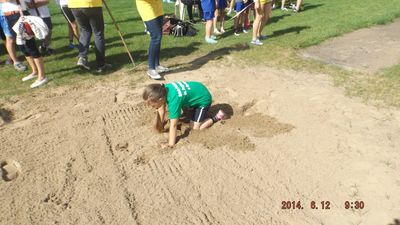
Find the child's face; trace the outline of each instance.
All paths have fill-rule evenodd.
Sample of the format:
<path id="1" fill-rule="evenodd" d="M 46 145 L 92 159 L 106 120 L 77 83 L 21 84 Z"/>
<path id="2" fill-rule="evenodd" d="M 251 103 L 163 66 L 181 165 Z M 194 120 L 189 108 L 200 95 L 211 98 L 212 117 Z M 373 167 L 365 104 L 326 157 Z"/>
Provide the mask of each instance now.
<path id="1" fill-rule="evenodd" d="M 160 108 L 164 103 L 162 100 L 148 100 L 147 103 L 152 107 L 156 109 Z"/>

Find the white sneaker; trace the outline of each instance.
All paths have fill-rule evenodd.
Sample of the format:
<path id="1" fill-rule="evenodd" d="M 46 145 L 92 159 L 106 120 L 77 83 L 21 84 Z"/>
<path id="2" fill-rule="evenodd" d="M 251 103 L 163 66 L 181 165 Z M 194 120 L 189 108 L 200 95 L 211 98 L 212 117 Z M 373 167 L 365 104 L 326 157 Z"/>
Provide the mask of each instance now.
<path id="1" fill-rule="evenodd" d="M 219 35 L 221 35 L 221 32 L 216 29 L 214 29 L 214 34 Z"/>
<path id="2" fill-rule="evenodd" d="M 77 64 L 79 66 L 84 69 L 89 70 L 90 70 L 90 69 L 87 59 L 83 57 L 79 57 Z"/>
<path id="3" fill-rule="evenodd" d="M 258 39 L 254 40 L 253 40 L 250 42 L 251 44 L 260 46 L 264 44 Z"/>
<path id="4" fill-rule="evenodd" d="M 26 81 L 37 78 L 37 74 L 30 74 L 22 78 L 22 81 Z"/>
<path id="5" fill-rule="evenodd" d="M 18 71 L 23 71 L 27 70 L 27 68 L 23 63 L 19 62 L 15 62 L 14 64 L 14 68 Z"/>
<path id="6" fill-rule="evenodd" d="M 170 71 L 169 70 L 169 68 L 168 68 L 160 65 L 156 67 L 156 71 L 159 73 L 162 73 Z"/>
<path id="7" fill-rule="evenodd" d="M 47 77 L 41 80 L 37 80 L 29 86 L 31 87 L 29 88 L 35 88 L 43 85 L 47 83 L 48 81 Z"/>
<path id="8" fill-rule="evenodd" d="M 155 70 L 148 70 L 147 73 L 147 75 L 151 78 L 155 80 L 159 80 L 162 79 L 162 75 L 161 77 L 160 74 Z"/>

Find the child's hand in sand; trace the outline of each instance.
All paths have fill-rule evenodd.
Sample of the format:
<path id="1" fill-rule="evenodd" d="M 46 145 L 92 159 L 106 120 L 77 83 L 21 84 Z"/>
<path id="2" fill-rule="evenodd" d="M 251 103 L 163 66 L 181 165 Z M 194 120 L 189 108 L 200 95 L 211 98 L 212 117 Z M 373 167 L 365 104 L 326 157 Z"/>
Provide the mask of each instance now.
<path id="1" fill-rule="evenodd" d="M 173 148 L 173 146 L 171 146 L 167 143 L 161 143 L 160 145 L 161 149 L 164 149 Z"/>

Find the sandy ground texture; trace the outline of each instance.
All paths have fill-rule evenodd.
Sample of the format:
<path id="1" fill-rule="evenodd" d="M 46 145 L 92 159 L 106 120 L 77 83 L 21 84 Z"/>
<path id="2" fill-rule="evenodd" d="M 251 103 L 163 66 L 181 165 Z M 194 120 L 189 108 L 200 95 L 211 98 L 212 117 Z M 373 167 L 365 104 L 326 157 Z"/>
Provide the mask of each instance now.
<path id="1" fill-rule="evenodd" d="M 144 86 L 152 81 L 139 82 L 131 75 L 117 75 L 117 79 L 109 82 L 85 84 L 81 87 L 63 87 L 39 90 L 34 93 L 12 98 L 1 105 L 0 140 L 3 180 L 0 180 L 0 224 L 136 224 L 140 225 L 199 224 L 243 225 L 252 224 L 286 225 L 293 224 L 361 224 L 365 225 L 394 224 L 400 217 L 400 176 L 400 111 L 396 109 L 377 108 L 345 96 L 343 90 L 333 86 L 330 76 L 262 67 L 237 67 L 233 58 L 229 56 L 224 58 L 225 65 L 222 69 L 219 62 L 211 61 L 192 71 L 179 70 L 166 76 L 167 81 L 182 80 L 197 80 L 205 83 L 213 94 L 214 102 L 211 113 L 223 108 L 231 117 L 204 132 L 188 132 L 186 123 L 182 122 L 179 133 L 181 139 L 174 149 L 161 150 L 157 144 L 167 140 L 167 134 L 156 134 L 151 127 L 155 112 L 144 105 L 140 95 Z M 363 201 L 364 209 L 345 209 L 345 201 Z M 282 209 L 284 201 L 301 201 L 301 209 Z M 310 209 L 312 200 L 318 209 Z"/>
<path id="2" fill-rule="evenodd" d="M 387 25 L 375 26 L 368 28 L 361 29 L 357 31 L 349 33 L 339 37 L 328 40 L 319 45 L 310 47 L 299 52 L 305 57 L 320 60 L 330 64 L 338 65 L 347 69 L 365 72 L 375 72 L 381 69 L 396 65 L 400 63 L 400 31 L 400 19 L 396 19 L 394 22 Z"/>

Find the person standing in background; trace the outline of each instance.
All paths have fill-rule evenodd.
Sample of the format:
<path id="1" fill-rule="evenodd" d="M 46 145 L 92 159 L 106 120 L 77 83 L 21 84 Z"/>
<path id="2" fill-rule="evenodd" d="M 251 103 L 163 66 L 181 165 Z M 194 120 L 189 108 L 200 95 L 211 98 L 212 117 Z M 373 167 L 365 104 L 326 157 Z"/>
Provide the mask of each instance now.
<path id="1" fill-rule="evenodd" d="M 96 72 L 101 73 L 105 72 L 107 69 L 111 68 L 111 65 L 106 63 L 105 58 L 105 49 L 104 26 L 104 21 L 102 7 L 102 0 L 68 0 L 68 8 L 70 8 L 75 18 L 80 27 L 79 48 L 79 52 L 77 65 L 86 70 L 90 70 L 87 56 L 88 54 L 91 36 L 93 33 L 94 37 L 95 47 L 95 51 L 97 67 Z"/>
<path id="2" fill-rule="evenodd" d="M 29 7 L 29 11 L 30 15 L 35 16 L 41 17 L 47 26 L 48 28 L 48 34 L 43 41 L 39 48 L 40 51 L 43 56 L 48 55 L 52 55 L 55 51 L 50 47 L 52 35 L 52 28 L 53 28 L 52 24 L 51 15 L 47 5 L 50 2 L 47 0 L 25 0 L 28 7 Z"/>
<path id="3" fill-rule="evenodd" d="M 21 62 L 17 58 L 15 38 L 12 33 L 7 21 L 6 17 L 3 12 L 5 11 L 1 9 L 3 4 L 5 4 L 9 5 L 9 3 L 2 3 L 6 1 L 4 0 L 0 0 L 0 26 L 3 33 L 5 37 L 5 44 L 8 54 L 11 59 L 10 64 L 12 63 L 14 67 L 17 71 L 23 71 L 27 70 L 27 67 Z M 10 11 L 6 11 L 7 15 L 12 13 Z M 12 11 L 15 8 L 11 8 Z"/>
<path id="4" fill-rule="evenodd" d="M 24 44 L 19 46 L 21 50 L 24 54 L 27 61 L 32 70 L 32 73 L 22 78 L 22 81 L 27 81 L 32 79 L 36 79 L 35 82 L 30 85 L 31 88 L 35 88 L 44 85 L 49 81 L 45 75 L 45 71 L 43 58 L 40 53 L 35 42 L 35 38 L 25 40 Z M 7 21 L 8 26 L 11 33 L 14 41 L 16 40 L 17 35 L 13 29 L 11 29 L 18 21 L 20 17 L 25 15 L 29 15 L 26 5 L 24 1 L 14 0 L 8 0 L 2 4 L 2 10 L 4 14 Z"/>
<path id="5" fill-rule="evenodd" d="M 216 1 L 214 0 L 201 0 L 201 3 L 203 11 L 203 18 L 205 21 L 205 42 L 209 44 L 215 44 L 219 42 L 216 40 L 216 36 L 212 35 L 213 19 L 214 21 L 216 6 Z"/>
<path id="6" fill-rule="evenodd" d="M 150 42 L 148 52 L 148 66 L 147 75 L 151 78 L 157 80 L 162 79 L 161 73 L 169 71 L 168 67 L 161 66 L 159 61 L 160 61 L 161 42 L 162 36 L 163 14 L 162 2 L 159 0 L 136 0 L 137 9 L 140 15 L 146 26 L 147 31 L 150 33 Z"/>
<path id="7" fill-rule="evenodd" d="M 59 5 L 61 12 L 66 19 L 68 23 L 68 27 L 69 31 L 68 35 L 69 39 L 69 43 L 68 47 L 71 49 L 73 49 L 76 47 L 78 47 L 78 45 L 74 45 L 73 41 L 75 37 L 79 43 L 79 35 L 78 26 L 76 22 L 76 20 L 73 14 L 72 13 L 71 9 L 68 8 L 68 0 L 55 0 L 57 5 Z"/>

